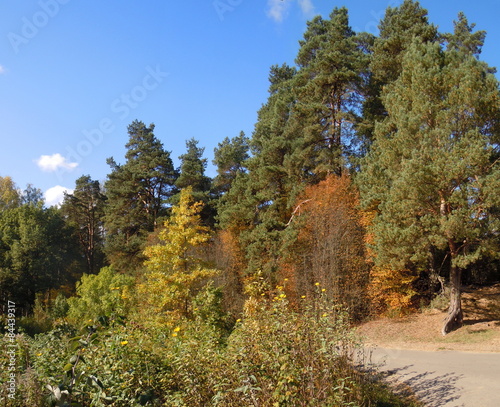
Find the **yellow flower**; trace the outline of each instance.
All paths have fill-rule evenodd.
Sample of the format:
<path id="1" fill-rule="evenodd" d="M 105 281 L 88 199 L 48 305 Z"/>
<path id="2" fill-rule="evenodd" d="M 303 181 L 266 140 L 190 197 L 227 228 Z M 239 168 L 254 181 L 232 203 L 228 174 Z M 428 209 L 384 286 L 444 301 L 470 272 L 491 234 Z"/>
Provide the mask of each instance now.
<path id="1" fill-rule="evenodd" d="M 320 284 L 321 283 L 317 282 L 316 281 L 315 286 L 319 286 Z"/>
<path id="2" fill-rule="evenodd" d="M 173 335 L 171 336 L 176 337 L 177 335 L 177 333 L 175 332 L 171 334 Z"/>
<path id="3" fill-rule="evenodd" d="M 241 322 L 241 319 L 237 319 L 236 321 L 237 323 Z"/>
<path id="4" fill-rule="evenodd" d="M 327 290 L 324 288 L 320 291 L 325 292 Z"/>
<path id="5" fill-rule="evenodd" d="M 128 341 L 124 340 L 126 341 L 121 341 L 121 345 L 127 345 L 128 343 Z"/>
<path id="6" fill-rule="evenodd" d="M 42 353 L 38 353 L 37 356 L 42 356 Z"/>
<path id="7" fill-rule="evenodd" d="M 282 298 L 286 298 L 286 294 L 280 294 L 280 296 L 278 297 Z"/>
<path id="8" fill-rule="evenodd" d="M 178 326 L 175 328 L 174 327 L 174 332 L 179 332 L 181 328 Z"/>
<path id="9" fill-rule="evenodd" d="M 327 317 L 327 313 L 325 313 L 321 316 L 326 317 Z"/>
<path id="10" fill-rule="evenodd" d="M 285 283 L 286 282 L 290 280 L 287 278 L 284 279 Z"/>
<path id="11" fill-rule="evenodd" d="M 304 299 L 307 297 L 304 295 L 302 295 L 301 298 Z"/>

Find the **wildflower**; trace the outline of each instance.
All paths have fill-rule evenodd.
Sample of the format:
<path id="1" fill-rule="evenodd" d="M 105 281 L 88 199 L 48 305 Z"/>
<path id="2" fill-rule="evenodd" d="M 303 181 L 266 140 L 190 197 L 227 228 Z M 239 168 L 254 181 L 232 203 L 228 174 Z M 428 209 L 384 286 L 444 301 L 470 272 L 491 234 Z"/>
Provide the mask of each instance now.
<path id="1" fill-rule="evenodd" d="M 317 282 L 316 281 L 315 286 L 319 286 L 320 284 L 321 283 Z"/>
<path id="2" fill-rule="evenodd" d="M 37 356 L 42 356 L 42 353 L 38 353 Z"/>
<path id="3" fill-rule="evenodd" d="M 302 295 L 301 298 L 304 299 L 307 297 L 304 295 Z"/>
<path id="4" fill-rule="evenodd" d="M 175 328 L 174 327 L 174 332 L 179 332 L 181 328 L 178 326 Z"/>
<path id="5" fill-rule="evenodd" d="M 327 313 L 323 313 L 322 317 L 323 315 L 323 317 L 327 317 L 328 314 Z"/>
<path id="6" fill-rule="evenodd" d="M 286 294 L 280 294 L 280 296 L 278 297 L 282 298 L 286 298 Z"/>
<path id="7" fill-rule="evenodd" d="M 286 282 L 290 280 L 287 278 L 284 279 L 285 283 Z"/>
<path id="8" fill-rule="evenodd" d="M 320 291 L 325 292 L 327 290 L 324 288 Z"/>
<path id="9" fill-rule="evenodd" d="M 122 341 L 120 342 L 122 346 L 123 346 L 128 344 L 128 341 L 124 340 L 126 341 Z"/>
<path id="10" fill-rule="evenodd" d="M 241 319 L 237 319 L 236 321 L 237 323 L 241 322 Z"/>

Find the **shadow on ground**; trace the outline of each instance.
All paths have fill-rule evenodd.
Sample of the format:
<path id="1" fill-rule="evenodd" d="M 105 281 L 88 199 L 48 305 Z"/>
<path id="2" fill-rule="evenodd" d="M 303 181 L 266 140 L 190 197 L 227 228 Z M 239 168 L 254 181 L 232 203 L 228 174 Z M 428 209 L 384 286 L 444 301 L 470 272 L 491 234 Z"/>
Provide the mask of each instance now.
<path id="1" fill-rule="evenodd" d="M 403 367 L 382 372 L 387 381 L 394 384 L 397 392 L 407 392 L 410 387 L 413 394 L 428 407 L 440 407 L 459 400 L 460 389 L 457 385 L 457 381 L 464 376 L 450 373 L 436 376 L 434 372 L 427 372 L 419 374 L 412 369 L 414 365 L 409 365 Z M 453 404 L 459 407 L 461 404 Z"/>

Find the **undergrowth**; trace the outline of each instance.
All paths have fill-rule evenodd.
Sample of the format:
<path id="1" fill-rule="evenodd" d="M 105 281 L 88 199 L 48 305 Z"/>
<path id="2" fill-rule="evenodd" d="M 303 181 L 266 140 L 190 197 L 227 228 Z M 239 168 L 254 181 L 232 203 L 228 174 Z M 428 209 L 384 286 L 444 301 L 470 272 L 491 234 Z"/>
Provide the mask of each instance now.
<path id="1" fill-rule="evenodd" d="M 353 355 L 361 350 L 361 345 L 350 329 L 346 311 L 328 301 L 319 290 L 315 298 L 303 298 L 298 310 L 292 310 L 283 291 L 278 290 L 273 298 L 252 298 L 248 299 L 242 319 L 221 324 L 218 304 L 200 305 L 200 298 L 218 298 L 205 294 L 197 299 L 197 306 L 203 311 L 160 327 L 146 327 L 137 319 L 99 318 L 78 328 L 61 321 L 58 326 L 49 332 L 30 337 L 26 334 L 16 335 L 15 393 L 9 397 L 9 359 L 4 351 L 0 355 L 1 367 L 0 405 L 12 407 L 71 406 L 108 406 L 123 407 L 146 406 L 235 406 L 293 406 L 417 406 L 397 397 L 371 374 L 354 367 Z M 5 337 L 2 346 L 5 350 L 9 339 Z"/>

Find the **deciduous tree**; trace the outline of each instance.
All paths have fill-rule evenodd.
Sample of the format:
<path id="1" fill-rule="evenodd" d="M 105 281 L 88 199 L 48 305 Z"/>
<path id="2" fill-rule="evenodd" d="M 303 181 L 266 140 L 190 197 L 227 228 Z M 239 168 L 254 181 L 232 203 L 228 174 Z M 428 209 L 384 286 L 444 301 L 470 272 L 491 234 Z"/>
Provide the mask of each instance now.
<path id="1" fill-rule="evenodd" d="M 17 189 L 11 177 L 8 176 L 4 177 L 0 177 L 0 211 L 16 207 L 20 205 L 21 200 Z"/>
<path id="2" fill-rule="evenodd" d="M 18 207 L 2 211 L 0 215 L 0 287 L 1 297 L 16 302 L 21 310 L 28 312 L 34 302 L 36 293 L 43 292 L 52 288 L 57 288 L 66 283 L 71 282 L 71 277 L 68 272 L 73 259 L 74 249 L 72 236 L 59 213 L 58 209 L 53 207 L 48 209 L 33 205 L 23 205 Z"/>
<path id="3" fill-rule="evenodd" d="M 367 287 L 369 272 L 364 243 L 364 232 L 358 207 L 358 194 L 347 175 L 340 176 L 330 175 L 324 181 L 308 187 L 298 200 L 288 227 L 295 230 L 297 237 L 283 254 L 284 266 L 291 266 L 292 274 L 285 276 L 295 284 L 296 295 L 313 296 L 320 286 L 327 297 L 347 307 L 352 317 L 358 319 L 364 318 L 369 310 Z"/>
<path id="4" fill-rule="evenodd" d="M 207 278 L 212 277 L 216 274 L 216 270 L 202 260 L 199 250 L 208 242 L 210 237 L 209 228 L 202 225 L 200 215 L 203 203 L 194 201 L 191 187 L 187 187 L 181 190 L 179 204 L 173 207 L 171 216 L 159 233 L 160 244 L 150 246 L 145 249 L 146 260 L 145 265 L 147 269 L 144 281 L 139 290 L 145 298 L 147 305 L 153 313 L 161 319 L 167 315 L 174 316 L 178 314 L 186 316 L 190 313 L 190 301 L 193 297 L 196 290 Z"/>

